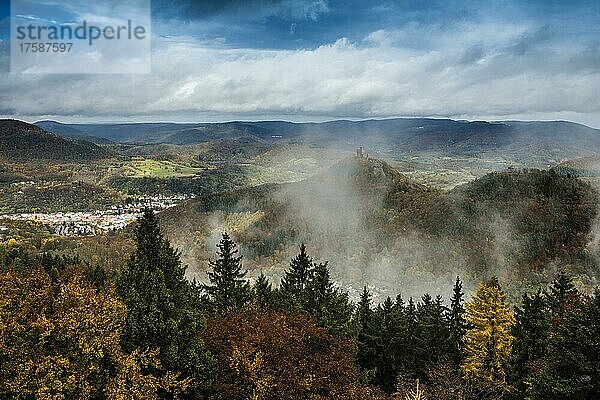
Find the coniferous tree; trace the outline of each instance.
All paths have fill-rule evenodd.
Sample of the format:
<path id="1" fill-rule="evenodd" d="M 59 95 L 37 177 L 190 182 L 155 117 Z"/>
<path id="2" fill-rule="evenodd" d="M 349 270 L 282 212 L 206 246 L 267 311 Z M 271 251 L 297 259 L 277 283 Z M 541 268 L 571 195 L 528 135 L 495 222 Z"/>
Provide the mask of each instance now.
<path id="1" fill-rule="evenodd" d="M 331 281 L 328 268 L 326 262 L 321 264 L 315 264 L 309 274 L 309 279 L 305 288 L 305 303 L 303 307 L 305 310 L 312 314 L 317 314 L 320 308 L 329 303 L 335 293 L 334 283 Z"/>
<path id="2" fill-rule="evenodd" d="M 563 399 L 568 400 L 600 398 L 600 292 L 596 290 L 595 297 L 588 297 L 570 289 L 568 306 L 562 308 L 560 320 L 554 319 L 547 348 L 546 355 L 530 379 L 529 398 L 536 400 L 549 399 Z M 564 287 L 570 287 L 570 285 L 560 285 Z"/>
<path id="3" fill-rule="evenodd" d="M 223 233 L 220 241 L 217 246 L 219 250 L 217 251 L 218 259 L 209 261 L 212 271 L 207 272 L 210 284 L 204 285 L 204 289 L 209 296 L 214 309 L 219 312 L 228 313 L 239 311 L 242 307 L 248 303 L 251 297 L 251 289 L 246 276 L 247 271 L 243 271 L 241 262 L 242 256 L 237 256 L 238 251 L 235 244 L 227 233 Z"/>
<path id="4" fill-rule="evenodd" d="M 286 271 L 281 283 L 280 291 L 282 296 L 288 307 L 302 310 L 306 300 L 306 290 L 310 280 L 314 267 L 314 263 L 311 257 L 309 257 L 306 250 L 306 247 L 303 242 L 300 246 L 300 251 L 298 255 L 290 261 L 290 268 Z"/>
<path id="5" fill-rule="evenodd" d="M 348 337 L 352 335 L 352 323 L 353 307 L 348 298 L 348 294 L 336 288 L 330 277 L 327 263 L 315 263 L 306 251 L 306 247 L 302 243 L 299 254 L 290 262 L 290 267 L 286 272 L 281 284 L 280 295 L 285 306 L 292 311 L 298 311 L 305 312 L 314 317 L 318 325 L 325 328 L 338 337 Z"/>
<path id="6" fill-rule="evenodd" d="M 330 332 L 339 337 L 349 337 L 352 333 L 352 319 L 353 307 L 348 298 L 347 293 L 337 289 L 330 277 L 327 263 L 321 263 L 315 265 L 310 274 L 310 279 L 306 288 L 304 310 L 314 317 L 318 325 L 322 327 L 328 328 Z"/>
<path id="7" fill-rule="evenodd" d="M 167 370 L 180 372 L 182 376 L 193 378 L 198 386 L 208 386 L 212 375 L 213 361 L 198 338 L 204 326 L 204 318 L 200 305 L 200 293 L 185 278 L 185 268 L 181 263 L 179 254 L 162 235 L 159 228 L 159 220 L 152 210 L 146 209 L 137 222 L 135 233 L 137 247 L 131 256 L 126 269 L 119 275 L 117 285 L 118 291 L 127 308 L 126 324 L 122 332 L 122 341 L 125 351 L 132 351 L 137 348 L 146 349 L 160 349 L 159 357 L 162 364 Z"/>
<path id="8" fill-rule="evenodd" d="M 405 310 L 406 326 L 406 342 L 409 344 L 406 350 L 407 355 L 406 366 L 407 370 L 415 372 L 418 368 L 417 366 L 418 362 L 417 357 L 418 357 L 417 352 L 418 353 L 416 344 L 417 340 L 417 311 L 416 306 L 412 297 L 410 297 Z"/>
<path id="9" fill-rule="evenodd" d="M 521 307 L 515 307 L 515 316 L 516 322 L 513 329 L 513 334 L 515 338 L 513 345 L 513 357 L 511 364 L 513 386 L 517 388 L 522 398 L 527 395 L 527 391 L 529 376 L 537 363 L 545 356 L 548 344 L 550 325 L 550 315 L 546 301 L 540 290 L 536 294 L 531 295 L 524 294 L 522 298 L 522 303 Z"/>
<path id="10" fill-rule="evenodd" d="M 464 344 L 464 337 L 466 330 L 466 323 L 464 317 L 464 293 L 462 290 L 462 283 L 458 275 L 453 290 L 453 294 L 451 300 L 450 312 L 448 317 L 449 323 L 449 337 L 451 356 L 451 362 L 455 368 L 459 368 L 463 360 Z"/>
<path id="11" fill-rule="evenodd" d="M 400 294 L 395 297 L 396 299 L 393 308 L 394 325 L 397 332 L 396 339 L 393 348 L 389 351 L 393 351 L 396 363 L 397 374 L 408 375 L 413 376 L 414 374 L 411 363 L 413 360 L 412 355 L 414 347 L 414 343 L 409 342 L 409 321 L 407 315 L 407 308 Z"/>
<path id="12" fill-rule="evenodd" d="M 513 339 L 511 331 L 514 321 L 514 317 L 506 302 L 506 294 L 502 291 L 496 278 L 492 278 L 490 282 L 480 285 L 476 293 L 470 301 L 465 304 L 466 311 L 465 319 L 469 326 L 465 336 L 465 356 L 462 367 L 466 377 L 472 382 L 484 388 L 489 388 L 495 391 L 502 392 L 509 388 L 506 381 L 506 372 L 510 358 Z"/>
<path id="13" fill-rule="evenodd" d="M 379 331 L 377 339 L 377 364 L 376 362 L 377 371 L 376 382 L 381 389 L 387 393 L 393 393 L 395 389 L 399 368 L 396 350 L 399 346 L 402 333 L 398 325 L 398 314 L 390 297 L 387 297 L 385 301 L 378 307 L 376 313 Z"/>
<path id="14" fill-rule="evenodd" d="M 376 368 L 377 352 L 377 340 L 378 330 L 374 318 L 374 312 L 371 307 L 371 295 L 365 286 L 362 291 L 356 311 L 356 316 L 358 347 L 357 361 L 362 371 L 366 371 L 368 373 Z"/>
<path id="15" fill-rule="evenodd" d="M 447 318 L 449 308 L 445 306 L 441 295 L 436 295 L 434 306 L 435 325 L 434 334 L 436 338 L 438 338 L 437 358 L 436 362 L 445 361 L 447 362 L 449 357 L 451 354 L 449 342 L 450 335 L 449 326 Z"/>
<path id="16" fill-rule="evenodd" d="M 551 313 L 555 323 L 560 323 L 565 313 L 570 301 L 577 296 L 577 291 L 571 278 L 566 275 L 563 271 L 560 271 L 550 286 L 550 289 L 548 295 L 548 301 Z"/>
<path id="17" fill-rule="evenodd" d="M 429 294 L 425 294 L 417 305 L 417 309 L 416 313 L 417 319 L 415 342 L 417 352 L 416 357 L 417 364 L 416 366 L 419 377 L 424 378 L 427 370 L 446 358 L 449 349 L 448 342 L 449 334 L 445 318 L 446 308 L 443 304 L 442 300 L 439 296 L 434 300 Z"/>
<path id="18" fill-rule="evenodd" d="M 253 287 L 253 300 L 260 309 L 265 310 L 274 309 L 275 307 L 274 300 L 275 302 L 275 294 L 271 284 L 262 272 L 261 274 L 257 279 Z"/>
<path id="19" fill-rule="evenodd" d="M 361 331 L 364 331 L 367 326 L 372 322 L 373 312 L 372 307 L 372 296 L 366 286 L 364 286 L 360 296 L 356 311 L 359 337 Z"/>

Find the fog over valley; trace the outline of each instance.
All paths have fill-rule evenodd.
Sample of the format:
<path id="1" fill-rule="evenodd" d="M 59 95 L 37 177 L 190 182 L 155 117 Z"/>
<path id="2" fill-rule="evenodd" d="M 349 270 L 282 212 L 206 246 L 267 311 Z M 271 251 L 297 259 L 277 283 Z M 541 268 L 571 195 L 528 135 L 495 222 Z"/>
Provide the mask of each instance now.
<path id="1" fill-rule="evenodd" d="M 0 2 L 0 399 L 299 400 L 571 400 L 600 398 L 600 0 L 488 0 L 383 1 L 379 0 L 108 0 L 90 3 L 72 0 L 16 0 Z"/>

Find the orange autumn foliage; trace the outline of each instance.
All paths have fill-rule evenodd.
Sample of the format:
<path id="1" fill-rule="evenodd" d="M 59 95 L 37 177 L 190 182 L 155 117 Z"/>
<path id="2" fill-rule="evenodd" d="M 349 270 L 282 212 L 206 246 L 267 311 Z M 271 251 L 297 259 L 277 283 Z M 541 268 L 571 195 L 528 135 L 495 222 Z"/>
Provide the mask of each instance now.
<path id="1" fill-rule="evenodd" d="M 341 340 L 329 334 L 327 330 L 319 327 L 306 315 L 275 312 L 264 312 L 253 309 L 248 309 L 239 314 L 219 316 L 209 319 L 204 336 L 205 340 L 218 362 L 219 368 L 211 396 L 212 400 L 237 399 L 265 400 L 270 399 L 284 400 L 289 399 L 373 399 L 378 398 L 375 392 L 359 383 L 359 373 L 354 363 L 357 346 L 354 340 Z"/>
<path id="2" fill-rule="evenodd" d="M 41 269 L 20 273 L 10 270 L 0 274 L 0 397 L 20 399 L 36 398 L 41 399 L 67 399 L 102 398 L 118 400 L 133 399 L 158 399 L 157 392 L 162 389 L 177 391 L 184 388 L 187 382 L 180 382 L 172 373 L 157 377 L 143 372 L 145 367 L 160 369 L 155 351 L 135 351 L 129 355 L 121 351 L 120 336 L 127 310 L 111 289 L 97 289 L 85 281 L 81 272 L 75 268 L 53 281 L 47 273 Z"/>

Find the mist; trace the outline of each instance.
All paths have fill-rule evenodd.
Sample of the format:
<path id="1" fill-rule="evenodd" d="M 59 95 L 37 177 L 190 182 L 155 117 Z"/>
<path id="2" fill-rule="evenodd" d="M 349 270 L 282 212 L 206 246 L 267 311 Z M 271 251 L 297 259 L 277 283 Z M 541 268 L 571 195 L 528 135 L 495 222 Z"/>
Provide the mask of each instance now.
<path id="1" fill-rule="evenodd" d="M 460 276 L 468 293 L 480 283 L 495 275 L 516 294 L 551 280 L 554 273 L 564 267 L 564 262 L 548 260 L 542 267 L 527 264 L 525 256 L 533 242 L 522 234 L 522 218 L 539 217 L 535 204 L 528 200 L 529 189 L 524 188 L 523 198 L 509 199 L 474 200 L 469 197 L 469 183 L 491 171 L 507 171 L 508 167 L 522 168 L 539 166 L 566 146 L 556 142 L 551 151 L 528 159 L 517 143 L 523 140 L 523 133 L 503 143 L 470 142 L 470 147 L 446 145 L 454 133 L 445 134 L 440 146 L 426 138 L 439 136 L 434 127 L 428 136 L 424 136 L 419 121 L 399 121 L 399 130 L 390 132 L 373 120 L 368 129 L 343 121 L 334 124 L 293 126 L 302 131 L 298 139 L 278 144 L 259 156 L 245 171 L 252 187 L 211 199 L 212 206 L 204 204 L 202 199 L 191 203 L 171 228 L 170 237 L 182 251 L 183 262 L 190 266 L 188 276 L 205 281 L 209 259 L 215 258 L 216 246 L 223 232 L 231 234 L 244 258 L 243 263 L 251 280 L 263 273 L 277 286 L 301 243 L 305 243 L 311 256 L 318 262 L 328 262 L 332 278 L 355 299 L 366 285 L 377 302 L 400 294 L 405 298 L 419 298 L 423 293 L 440 294 L 447 300 L 456 277 Z M 587 248 L 593 259 L 600 260 L 600 218 L 596 215 Z M 356 157 L 357 146 L 364 146 L 364 158 Z M 569 154 L 577 154 L 577 147 L 570 143 Z M 506 125 L 490 125 L 488 129 L 506 129 Z M 444 126 L 445 121 L 429 120 L 436 126 Z M 451 178 L 439 180 L 445 174 Z M 566 265 L 575 271 L 582 269 Z M 485 150 L 475 151 L 478 145 Z"/>
<path id="2" fill-rule="evenodd" d="M 305 243 L 311 256 L 318 262 L 328 261 L 333 279 L 355 298 L 364 285 L 369 287 L 376 301 L 382 301 L 388 295 L 394 297 L 400 293 L 406 298 L 419 298 L 424 292 L 448 296 L 457 275 L 465 276 L 464 270 L 468 261 L 459 245 L 447 239 L 426 237 L 421 233 L 406 227 L 400 232 L 386 233 L 387 226 L 381 226 L 381 221 L 393 217 L 384 215 L 388 185 L 393 181 L 378 160 L 362 160 L 374 174 L 366 178 L 355 177 L 354 159 L 347 151 L 342 151 L 334 157 L 344 159 L 339 164 L 304 181 L 282 185 L 270 197 L 278 209 L 277 226 L 271 226 L 265 219 L 269 218 L 257 202 L 242 198 L 225 212 L 220 210 L 202 214 L 202 219 L 194 221 L 197 227 L 204 226 L 194 237 L 205 237 L 192 243 L 178 236 L 179 245 L 184 248 L 183 259 L 190 266 L 189 275 L 200 280 L 206 279 L 205 271 L 209 259 L 213 257 L 222 232 L 228 231 L 237 240 L 251 279 L 263 273 L 277 285 L 291 258 L 295 256 L 301 243 Z M 274 253 L 266 256 L 260 255 L 248 243 L 254 235 L 254 230 L 268 234 L 283 226 L 295 229 L 294 236 L 283 241 Z M 467 282 L 467 288 L 476 285 Z"/>

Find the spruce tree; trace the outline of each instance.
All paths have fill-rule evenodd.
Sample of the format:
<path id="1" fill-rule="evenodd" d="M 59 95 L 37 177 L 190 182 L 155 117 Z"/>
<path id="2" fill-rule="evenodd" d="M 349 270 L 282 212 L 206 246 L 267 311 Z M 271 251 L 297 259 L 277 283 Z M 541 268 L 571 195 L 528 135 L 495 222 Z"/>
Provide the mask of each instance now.
<path id="1" fill-rule="evenodd" d="M 389 296 L 377 309 L 376 314 L 378 324 L 377 347 L 377 360 L 376 365 L 377 371 L 376 382 L 383 391 L 390 394 L 395 391 L 398 372 L 400 367 L 396 352 L 402 339 L 402 332 L 399 328 L 398 317 L 397 311 L 394 307 L 394 303 Z"/>
<path id="2" fill-rule="evenodd" d="M 217 246 L 219 250 L 217 251 L 218 259 L 208 261 L 212 271 L 207 272 L 210 284 L 204 285 L 204 289 L 209 296 L 212 306 L 216 311 L 224 313 L 230 313 L 239 311 L 242 307 L 248 303 L 251 297 L 251 289 L 248 281 L 246 278 L 247 271 L 243 270 L 241 262 L 242 256 L 237 256 L 238 251 L 235 244 L 227 233 L 223 233 L 220 241 Z"/>
<path id="3" fill-rule="evenodd" d="M 464 293 L 462 290 L 462 283 L 459 276 L 457 276 L 453 289 L 453 294 L 451 300 L 450 312 L 448 317 L 449 323 L 449 334 L 450 332 L 449 342 L 451 350 L 451 362 L 455 368 L 459 369 L 463 359 L 464 345 L 464 337 L 466 330 L 466 323 L 464 319 Z"/>
<path id="4" fill-rule="evenodd" d="M 409 342 L 409 322 L 407 314 L 407 308 L 401 295 L 397 294 L 393 309 L 394 324 L 397 334 L 394 346 L 391 350 L 395 355 L 397 373 L 405 375 L 414 375 L 411 364 L 413 360 L 412 355 L 413 355 L 414 343 Z"/>
<path id="5" fill-rule="evenodd" d="M 530 382 L 529 398 L 536 400 L 549 399 L 564 399 L 568 400 L 585 399 L 600 399 L 600 293 L 597 289 L 594 297 L 585 296 L 574 289 L 569 289 L 570 294 L 568 307 L 563 308 L 560 320 L 553 322 L 546 352 L 546 356 L 531 375 Z"/>
<path id="6" fill-rule="evenodd" d="M 417 356 L 418 358 L 417 344 L 417 332 L 418 328 L 417 321 L 417 311 L 416 306 L 412 297 L 410 297 L 405 310 L 406 328 L 406 337 L 405 339 L 408 344 L 406 351 L 407 355 L 406 368 L 414 374 L 417 374 L 418 368 L 418 363 Z"/>
<path id="7" fill-rule="evenodd" d="M 276 293 L 273 288 L 271 284 L 262 272 L 261 274 L 257 279 L 253 287 L 253 302 L 262 310 L 271 310 L 277 308 L 276 299 Z"/>
<path id="8" fill-rule="evenodd" d="M 334 285 L 330 278 L 327 262 L 314 265 L 309 274 L 309 279 L 304 290 L 305 290 L 305 302 L 304 306 L 305 310 L 312 314 L 318 313 L 319 309 L 324 306 L 329 304 L 332 300 L 336 292 Z"/>
<path id="9" fill-rule="evenodd" d="M 551 285 L 548 295 L 548 302 L 553 319 L 558 323 L 564 317 L 565 311 L 571 299 L 577 296 L 577 291 L 571 278 L 562 271 L 557 274 L 557 275 Z"/>
<path id="10" fill-rule="evenodd" d="M 506 372 L 511 355 L 511 349 L 513 338 L 511 330 L 514 323 L 514 317 L 506 302 L 506 295 L 501 289 L 497 279 L 493 278 L 490 282 L 480 285 L 476 293 L 470 301 L 465 304 L 466 311 L 465 319 L 469 326 L 465 336 L 465 356 L 462 366 L 465 375 L 471 382 L 484 388 L 489 388 L 499 392 L 503 392 L 509 389 L 506 380 Z"/>
<path id="11" fill-rule="evenodd" d="M 349 300 L 347 292 L 342 291 L 335 287 L 334 282 L 331 280 L 328 268 L 327 263 L 319 263 L 314 266 L 308 284 L 306 288 L 304 310 L 314 317 L 318 325 L 326 328 L 333 334 L 338 337 L 349 337 L 353 335 L 352 323 L 353 305 Z"/>
<path id="12" fill-rule="evenodd" d="M 287 306 L 292 309 L 301 310 L 305 304 L 306 298 L 306 290 L 312 275 L 314 267 L 314 263 L 307 253 L 305 244 L 303 243 L 299 247 L 300 253 L 290 261 L 290 265 L 281 282 L 280 292 Z"/>
<path id="13" fill-rule="evenodd" d="M 357 311 L 357 317 L 359 337 L 362 330 L 372 322 L 373 311 L 371 307 L 372 305 L 372 297 L 366 286 L 364 286 L 360 296 L 356 311 Z"/>
<path id="14" fill-rule="evenodd" d="M 122 344 L 125 350 L 130 352 L 136 349 L 159 349 L 159 357 L 162 364 L 167 370 L 180 372 L 183 377 L 193 378 L 199 387 L 208 387 L 212 374 L 213 360 L 205 349 L 199 335 L 204 326 L 204 319 L 201 309 L 200 292 L 185 279 L 185 268 L 181 263 L 179 254 L 162 235 L 159 228 L 159 220 L 152 210 L 145 209 L 142 216 L 138 218 L 134 233 L 137 247 L 130 257 L 127 267 L 117 278 L 117 289 L 127 308 L 127 317 L 125 326 L 122 332 Z"/>
<path id="15" fill-rule="evenodd" d="M 421 378 L 424 378 L 427 370 L 443 360 L 448 353 L 448 342 L 449 334 L 445 318 L 446 308 L 443 304 L 442 299 L 438 296 L 435 300 L 428 294 L 424 294 L 420 303 L 418 303 L 416 314 L 417 320 L 415 336 L 416 356 L 416 371 Z"/>
<path id="16" fill-rule="evenodd" d="M 350 337 L 353 332 L 352 324 L 353 306 L 349 300 L 347 293 L 336 288 L 330 277 L 327 262 L 316 264 L 308 254 L 305 245 L 301 244 L 299 253 L 290 263 L 290 267 L 286 272 L 281 284 L 280 293 L 282 301 L 289 310 L 294 311 L 305 312 L 314 317 L 318 325 L 326 328 L 337 337 Z"/>
<path id="17" fill-rule="evenodd" d="M 362 371 L 375 369 L 376 351 L 376 346 L 377 330 L 374 319 L 374 313 L 371 307 L 372 301 L 370 293 L 365 285 L 362 292 L 356 311 L 357 336 L 359 347 L 358 349 L 357 360 Z"/>
<path id="18" fill-rule="evenodd" d="M 516 323 L 513 329 L 513 334 L 515 338 L 513 345 L 513 357 L 511 364 L 513 386 L 518 389 L 522 398 L 526 397 L 527 384 L 531 373 L 535 365 L 537 364 L 545 357 L 549 340 L 550 322 L 550 315 L 546 301 L 540 289 L 536 294 L 531 295 L 524 294 L 522 298 L 522 303 L 521 307 L 515 307 L 515 313 Z"/>

